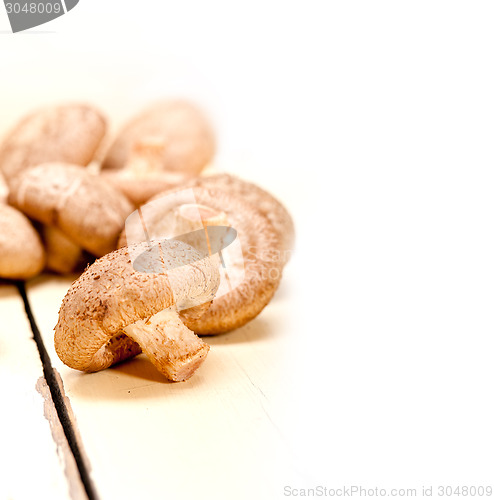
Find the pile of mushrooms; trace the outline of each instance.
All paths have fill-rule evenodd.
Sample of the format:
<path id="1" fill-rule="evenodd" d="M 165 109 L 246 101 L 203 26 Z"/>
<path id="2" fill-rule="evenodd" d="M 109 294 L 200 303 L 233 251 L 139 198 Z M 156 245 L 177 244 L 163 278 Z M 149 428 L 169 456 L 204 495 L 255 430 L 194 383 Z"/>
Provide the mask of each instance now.
<path id="1" fill-rule="evenodd" d="M 216 140 L 213 128 L 205 112 L 187 100 L 171 99 L 156 102 L 128 121 L 111 141 L 107 129 L 107 119 L 93 105 L 70 103 L 40 109 L 19 120 L 0 144 L 0 279 L 29 280 L 44 271 L 76 276 L 60 307 L 54 338 L 56 351 L 62 361 L 71 368 L 88 372 L 100 371 L 143 352 L 169 381 L 186 381 L 204 361 L 210 348 L 198 335 L 221 334 L 243 326 L 260 314 L 274 296 L 294 246 L 294 225 L 288 210 L 275 198 L 261 187 L 226 173 L 203 173 L 213 162 Z"/>

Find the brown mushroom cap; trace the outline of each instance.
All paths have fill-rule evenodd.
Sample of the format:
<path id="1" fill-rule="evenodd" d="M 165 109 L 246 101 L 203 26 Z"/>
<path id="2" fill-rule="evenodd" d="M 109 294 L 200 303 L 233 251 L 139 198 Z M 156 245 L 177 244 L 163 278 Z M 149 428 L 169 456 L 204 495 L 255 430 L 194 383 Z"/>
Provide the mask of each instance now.
<path id="1" fill-rule="evenodd" d="M 213 298 L 219 283 L 219 273 L 210 259 L 203 259 L 200 254 L 188 245 L 179 241 L 163 241 L 158 248 L 163 272 L 142 272 L 134 270 L 131 255 L 146 253 L 150 247 L 145 243 L 123 248 L 106 255 L 94 263 L 74 282 L 64 298 L 59 314 L 59 320 L 55 328 L 55 347 L 58 355 L 63 362 L 72 368 L 85 371 L 97 371 L 139 353 L 141 347 L 158 369 L 174 380 L 183 380 L 190 376 L 206 355 L 209 347 L 183 325 L 175 311 L 200 303 L 208 303 Z M 145 330 L 162 313 L 170 315 L 171 319 L 165 317 L 164 328 L 156 327 L 153 332 L 144 332 L 138 345 L 125 334 L 123 330 L 138 324 Z M 171 376 L 165 366 L 170 363 L 181 366 Z M 187 368 L 184 372 L 184 362 Z"/>
<path id="2" fill-rule="evenodd" d="M 244 262 L 233 262 L 231 267 L 226 269 L 226 274 L 245 273 L 242 280 L 236 280 L 237 286 L 227 293 L 214 299 L 210 308 L 199 319 L 187 318 L 185 324 L 197 334 L 216 334 L 226 332 L 243 325 L 259 314 L 272 298 L 281 280 L 283 264 L 280 254 L 280 240 L 270 221 L 246 201 L 233 194 L 221 189 L 209 189 L 197 187 L 189 190 L 174 190 L 155 197 L 142 207 L 142 217 L 146 226 L 143 232 L 141 217 L 129 218 L 119 243 L 121 245 L 128 241 L 131 245 L 145 234 L 150 240 L 179 235 L 163 233 L 174 233 L 172 219 L 177 208 L 190 203 L 191 191 L 196 202 L 204 210 L 211 209 L 226 216 L 229 225 L 237 231 Z M 154 202 L 159 202 L 158 208 L 153 210 Z"/>
<path id="3" fill-rule="evenodd" d="M 163 170 L 178 172 L 185 174 L 196 175 L 211 161 L 215 151 L 215 139 L 212 127 L 203 112 L 190 102 L 178 99 L 161 101 L 151 105 L 140 114 L 129 121 L 123 128 L 110 148 L 102 165 L 102 169 L 119 169 L 124 167 L 127 163 L 135 143 L 147 137 L 153 137 L 162 139 L 166 145 L 161 156 L 161 164 Z"/>
<path id="4" fill-rule="evenodd" d="M 0 277 L 10 279 L 26 280 L 39 274 L 43 270 L 45 256 L 43 247 L 38 234 L 27 217 L 14 208 L 7 205 L 0 205 Z"/>
<path id="5" fill-rule="evenodd" d="M 106 184 L 97 176 L 90 174 L 84 167 L 60 163 L 46 163 L 26 170 L 13 180 L 8 201 L 30 217 L 45 224 L 55 226 L 63 232 L 74 242 L 96 256 L 101 256 L 115 249 L 117 240 L 126 218 L 133 209 L 127 198 L 112 186 Z"/>
<path id="6" fill-rule="evenodd" d="M 56 161 L 81 165 L 87 165 L 92 159 L 106 131 L 106 122 L 100 112 L 91 106 L 82 104 L 68 104 L 49 107 L 33 112 L 20 121 L 5 138 L 0 147 L 0 168 L 9 184 L 15 176 L 25 169 L 42 163 Z"/>
<path id="7" fill-rule="evenodd" d="M 224 190 L 235 196 L 240 197 L 254 206 L 259 211 L 269 219 L 277 233 L 281 241 L 282 250 L 284 254 L 283 259 L 285 263 L 289 260 L 294 245 L 295 233 L 293 220 L 290 214 L 283 204 L 268 192 L 255 184 L 248 182 L 237 177 L 226 173 L 198 177 L 187 182 L 186 187 L 200 187 Z"/>

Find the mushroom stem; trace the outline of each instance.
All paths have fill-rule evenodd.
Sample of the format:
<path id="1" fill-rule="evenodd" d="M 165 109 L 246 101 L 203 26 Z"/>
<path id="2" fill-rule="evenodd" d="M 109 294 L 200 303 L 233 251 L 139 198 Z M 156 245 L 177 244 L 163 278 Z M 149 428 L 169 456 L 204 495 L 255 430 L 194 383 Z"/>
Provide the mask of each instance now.
<path id="1" fill-rule="evenodd" d="M 83 251 L 81 247 L 76 244 L 61 231 L 55 227 L 44 225 L 42 229 L 43 239 L 45 244 L 46 256 L 46 268 L 52 271 L 62 274 L 68 274 L 76 271 L 77 267 L 83 262 Z"/>
<path id="2" fill-rule="evenodd" d="M 2 173 L 0 171 L 0 203 L 7 203 L 7 202 L 9 191 L 7 184 L 4 178 Z"/>
<path id="3" fill-rule="evenodd" d="M 204 205 L 196 204 L 181 204 L 176 210 L 177 224 L 181 223 L 181 224 L 186 225 L 188 230 L 192 230 L 200 228 L 204 226 L 211 226 L 226 225 L 228 221 L 225 213 L 214 209 Z"/>
<path id="4" fill-rule="evenodd" d="M 159 371 L 172 381 L 184 381 L 191 377 L 205 359 L 210 347 L 205 343 L 183 324 L 176 309 L 168 308 L 154 315 L 147 320 L 140 320 L 124 328 L 124 333 L 138 343 L 144 352 Z"/>
<path id="5" fill-rule="evenodd" d="M 204 231 L 210 255 L 212 255 L 207 226 L 227 226 L 228 222 L 227 215 L 223 212 L 218 211 L 207 206 L 198 204 L 183 204 L 175 209 L 175 229 L 174 231 L 176 235 L 182 235 L 205 228 Z M 187 242 L 197 249 L 201 248 L 201 243 L 192 241 L 189 237 Z M 201 240 L 202 236 L 198 232 L 197 238 Z M 220 258 L 223 262 L 222 256 L 220 250 Z"/>
<path id="6" fill-rule="evenodd" d="M 134 143 L 128 160 L 122 169 L 112 172 L 103 172 L 103 176 L 120 191 L 137 207 L 145 203 L 151 197 L 162 191 L 170 189 L 181 183 L 190 180 L 190 175 L 183 172 L 164 170 L 163 159 L 166 148 L 166 141 L 161 138 L 147 137 Z"/>
<path id="7" fill-rule="evenodd" d="M 158 172 L 162 170 L 162 156 L 165 149 L 165 142 L 162 138 L 147 137 L 146 138 L 139 140 L 134 144 L 130 157 L 123 170 L 126 173 L 134 177 L 138 177 L 147 175 Z"/>
<path id="8" fill-rule="evenodd" d="M 203 228 L 209 256 L 218 259 L 218 267 L 221 262 L 220 272 L 221 278 L 220 287 L 217 292 L 217 297 L 232 290 L 232 283 L 221 249 L 223 245 L 219 245 L 218 255 L 213 257 L 213 252 L 207 228 L 211 226 L 229 226 L 228 218 L 225 212 L 216 210 L 205 205 L 195 204 L 183 204 L 175 209 L 175 234 L 180 235 L 184 235 L 188 234 L 186 242 L 195 248 L 200 251 L 204 246 L 200 240 L 204 240 L 202 234 L 197 230 Z"/>

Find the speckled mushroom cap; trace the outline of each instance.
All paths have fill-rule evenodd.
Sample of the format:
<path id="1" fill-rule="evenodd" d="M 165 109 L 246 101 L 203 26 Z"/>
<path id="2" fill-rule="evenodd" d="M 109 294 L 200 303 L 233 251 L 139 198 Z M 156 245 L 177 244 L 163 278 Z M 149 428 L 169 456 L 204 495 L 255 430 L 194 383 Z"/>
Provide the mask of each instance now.
<path id="1" fill-rule="evenodd" d="M 17 176 L 12 183 L 9 198 L 10 203 L 35 220 L 56 227 L 66 234 L 72 241 L 96 256 L 101 256 L 115 249 L 118 237 L 123 227 L 126 217 L 132 212 L 133 208 L 124 195 L 113 187 L 104 183 L 97 176 L 90 174 L 84 167 L 60 163 L 47 163 L 26 170 Z"/>
<path id="2" fill-rule="evenodd" d="M 105 120 L 98 110 L 91 106 L 83 104 L 66 104 L 46 108 L 35 111 L 24 118 L 9 132 L 0 146 L 0 167 L 9 185 L 15 176 L 25 169 L 42 163 L 56 161 L 81 165 L 87 165 L 92 159 L 106 131 L 106 124 Z"/>
<path id="3" fill-rule="evenodd" d="M 187 182 L 184 186 L 191 187 L 200 187 L 224 190 L 233 195 L 239 197 L 253 205 L 260 212 L 270 220 L 280 239 L 285 263 L 289 260 L 291 252 L 294 246 L 295 232 L 293 220 L 290 214 L 283 204 L 268 192 L 255 184 L 248 182 L 237 177 L 226 173 L 198 177 Z"/>
<path id="4" fill-rule="evenodd" d="M 14 208 L 7 205 L 0 204 L 0 277 L 10 279 L 26 280 L 35 276 L 43 270 L 45 256 L 43 247 L 39 236 L 27 217 Z"/>
<path id="5" fill-rule="evenodd" d="M 124 167 L 127 163 L 135 143 L 148 137 L 162 139 L 166 145 L 162 155 L 162 170 L 180 172 L 184 174 L 197 175 L 211 160 L 215 152 L 215 139 L 212 127 L 204 113 L 193 104 L 184 100 L 176 99 L 162 101 L 154 103 L 137 116 L 130 120 L 122 129 L 107 153 L 102 165 L 102 169 L 119 169 Z"/>
<path id="6" fill-rule="evenodd" d="M 280 258 L 280 240 L 270 221 L 249 203 L 231 193 L 221 189 L 192 188 L 196 203 L 227 214 L 228 224 L 237 231 L 243 257 L 242 269 L 245 274 L 239 285 L 228 293 L 214 299 L 210 308 L 199 318 L 186 318 L 185 322 L 188 328 L 199 334 L 207 335 L 223 333 L 242 326 L 259 314 L 272 298 L 279 284 L 282 274 L 283 262 Z M 163 237 L 160 226 L 168 213 L 189 200 L 188 190 L 168 199 L 166 192 L 151 199 L 149 203 L 166 198 L 167 202 L 163 206 L 163 212 L 156 212 L 155 219 L 145 217 L 146 231 L 150 239 Z M 126 239 L 124 231 L 118 245 L 125 245 Z M 169 193 L 177 193 L 176 189 Z M 134 234 L 140 234 L 138 229 Z"/>
<path id="7" fill-rule="evenodd" d="M 71 286 L 64 299 L 59 312 L 59 320 L 55 328 L 55 349 L 61 360 L 72 368 L 85 371 L 98 371 L 139 353 L 141 348 L 122 332 L 124 328 L 140 320 L 145 320 L 169 307 L 175 306 L 179 309 L 191 303 L 209 303 L 215 293 L 219 283 L 219 273 L 211 260 L 202 258 L 198 252 L 188 245 L 179 241 L 165 241 L 160 244 L 162 262 L 167 272 L 149 273 L 136 271 L 133 266 L 131 256 L 148 250 L 147 242 L 117 250 L 97 260 Z"/>

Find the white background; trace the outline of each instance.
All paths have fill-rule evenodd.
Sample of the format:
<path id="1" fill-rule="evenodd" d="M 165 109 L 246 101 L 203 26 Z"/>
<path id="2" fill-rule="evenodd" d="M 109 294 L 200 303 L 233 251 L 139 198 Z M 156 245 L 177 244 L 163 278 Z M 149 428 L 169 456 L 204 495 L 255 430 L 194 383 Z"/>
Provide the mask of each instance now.
<path id="1" fill-rule="evenodd" d="M 32 104 L 83 96 L 99 104 L 113 119 L 114 126 L 154 95 L 177 91 L 200 100 L 213 114 L 220 136 L 219 166 L 246 176 L 275 192 L 295 214 L 299 244 L 286 272 L 294 307 L 287 314 L 293 327 L 286 377 L 281 390 L 287 408 L 279 426 L 289 449 L 293 474 L 285 483 L 295 487 L 359 485 L 367 487 L 419 487 L 423 485 L 494 484 L 493 328 L 494 276 L 494 146 L 494 8 L 490 2 L 423 1 L 303 2 L 150 1 L 84 0 L 66 16 L 24 34 L 11 35 L 5 13 L 0 14 L 1 131 Z"/>

